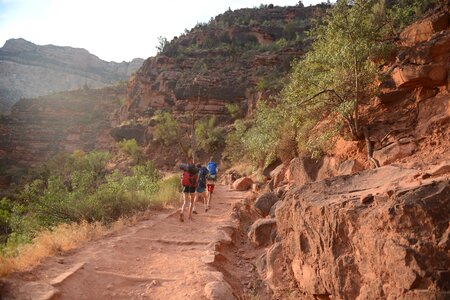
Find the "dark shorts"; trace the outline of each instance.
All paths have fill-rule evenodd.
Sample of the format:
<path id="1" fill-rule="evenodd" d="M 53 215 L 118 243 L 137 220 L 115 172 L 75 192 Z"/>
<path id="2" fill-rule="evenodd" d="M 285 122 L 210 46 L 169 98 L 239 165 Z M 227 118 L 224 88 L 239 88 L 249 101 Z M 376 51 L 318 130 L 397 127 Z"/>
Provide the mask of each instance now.
<path id="1" fill-rule="evenodd" d="M 183 187 L 183 193 L 195 193 L 196 187 L 184 186 Z"/>
<path id="2" fill-rule="evenodd" d="M 199 186 L 196 188 L 196 192 L 198 193 L 202 193 L 206 190 L 206 186 Z"/>
<path id="3" fill-rule="evenodd" d="M 207 184 L 207 188 L 208 192 L 213 193 L 215 185 L 213 184 Z"/>

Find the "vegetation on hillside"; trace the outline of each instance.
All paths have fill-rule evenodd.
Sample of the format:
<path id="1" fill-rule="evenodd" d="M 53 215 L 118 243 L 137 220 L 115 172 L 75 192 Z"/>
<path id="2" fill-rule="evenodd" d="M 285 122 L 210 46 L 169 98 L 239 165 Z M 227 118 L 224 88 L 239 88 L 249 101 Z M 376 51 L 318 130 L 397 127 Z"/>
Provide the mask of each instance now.
<path id="1" fill-rule="evenodd" d="M 357 0 L 353 1 L 339 0 L 328 9 L 326 16 L 308 32 L 313 41 L 311 49 L 302 59 L 294 61 L 288 82 L 277 96 L 259 104 L 250 124 L 239 121 L 235 123 L 235 130 L 228 135 L 224 157 L 237 162 L 243 158 L 251 163 L 259 165 L 267 165 L 276 158 L 287 160 L 300 153 L 316 157 L 321 155 L 332 146 L 333 138 L 338 134 L 346 134 L 353 139 L 361 139 L 363 131 L 360 124 L 359 107 L 361 101 L 371 99 L 376 92 L 374 84 L 377 78 L 379 69 L 384 63 L 384 58 L 390 53 L 395 37 L 403 27 L 411 22 L 438 3 L 432 0 L 422 1 L 409 0 L 387 3 L 382 0 Z"/>
<path id="2" fill-rule="evenodd" d="M 177 194 L 179 177 L 163 179 L 161 173 L 156 169 L 151 161 L 144 161 L 139 153 L 135 140 L 119 143 L 124 155 L 128 155 L 135 165 L 121 170 L 107 171 L 106 166 L 112 159 L 111 153 L 96 151 L 88 153 L 77 151 L 72 154 L 60 154 L 40 167 L 32 170 L 29 174 L 15 190 L 0 200 L 0 229 L 1 235 L 0 256 L 9 257 L 16 255 L 20 245 L 31 242 L 43 230 L 50 230 L 64 223 L 97 222 L 107 225 L 123 217 L 130 216 L 139 211 L 161 207 L 170 202 L 178 200 Z"/>

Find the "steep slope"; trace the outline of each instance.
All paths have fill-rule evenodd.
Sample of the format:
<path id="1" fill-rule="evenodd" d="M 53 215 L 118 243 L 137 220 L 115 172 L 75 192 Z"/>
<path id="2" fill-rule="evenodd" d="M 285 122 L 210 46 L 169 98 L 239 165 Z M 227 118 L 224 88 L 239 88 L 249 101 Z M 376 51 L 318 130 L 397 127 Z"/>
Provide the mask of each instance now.
<path id="1" fill-rule="evenodd" d="M 183 35 L 161 44 L 161 52 L 155 57 L 149 58 L 130 80 L 126 105 L 121 110 L 120 120 L 129 124 L 123 130 L 128 130 L 131 122 L 142 128 L 142 140 L 144 145 L 152 144 L 151 126 L 146 125 L 157 109 L 171 111 L 182 122 L 186 122 L 186 116 L 195 111 L 197 119 L 216 115 L 222 123 L 231 119 L 226 105 L 235 104 L 243 115 L 251 114 L 258 100 L 280 90 L 285 76 L 290 68 L 292 60 L 302 56 L 308 48 L 309 42 L 306 33 L 313 19 L 319 18 L 324 12 L 324 8 L 320 6 L 302 7 L 298 6 L 288 7 L 276 7 L 272 6 L 250 9 L 230 10 L 214 18 L 207 24 L 200 24 Z"/>
<path id="2" fill-rule="evenodd" d="M 85 89 L 67 92 L 56 93 L 52 95 L 31 99 L 22 99 L 13 106 L 11 116 L 5 116 L 0 119 L 0 161 L 4 164 L 20 165 L 24 166 L 35 165 L 48 159 L 59 152 L 72 152 L 76 150 L 90 151 L 94 149 L 101 149 L 110 150 L 114 145 L 114 141 L 110 135 L 114 114 L 119 108 L 126 95 L 126 85 L 122 84 L 101 89 Z"/>
<path id="3" fill-rule="evenodd" d="M 381 168 L 370 169 L 364 142 L 339 140 L 335 148 L 319 161 L 299 156 L 288 164 L 272 168 L 268 184 L 261 196 L 246 198 L 239 212 L 241 216 L 253 215 L 252 225 L 246 227 L 249 239 L 263 254 L 254 261 L 261 276 L 280 300 L 295 292 L 304 299 L 447 299 L 450 295 L 449 275 L 450 253 L 449 235 L 450 205 L 450 104 L 449 75 L 450 31 L 448 10 L 440 10 L 409 26 L 401 33 L 393 60 L 384 69 L 378 97 L 366 101 L 361 112 L 363 124 L 368 126 L 375 150 L 373 156 L 380 162 Z"/>
<path id="4" fill-rule="evenodd" d="M 142 65 L 143 59 L 135 59 L 131 62 L 125 62 L 119 63 L 102 61 L 97 57 L 82 49 L 49 45 L 41 46 L 36 45 L 23 39 L 9 39 L 0 50 L 0 112 L 7 112 L 16 101 L 23 97 L 30 98 L 44 95 L 60 91 L 80 89 L 84 87 L 99 88 L 121 81 L 125 80 Z"/>

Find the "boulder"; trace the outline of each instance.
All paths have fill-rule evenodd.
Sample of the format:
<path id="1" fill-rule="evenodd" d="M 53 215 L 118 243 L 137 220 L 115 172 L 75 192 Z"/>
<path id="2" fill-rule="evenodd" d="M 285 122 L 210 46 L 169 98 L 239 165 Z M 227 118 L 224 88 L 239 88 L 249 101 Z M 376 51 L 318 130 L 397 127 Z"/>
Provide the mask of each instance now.
<path id="1" fill-rule="evenodd" d="M 422 87 L 420 88 L 419 88 L 416 94 L 416 102 L 420 102 L 427 99 L 434 97 L 438 92 L 439 90 L 436 88 L 428 88 Z"/>
<path id="2" fill-rule="evenodd" d="M 246 191 L 250 189 L 252 187 L 253 181 L 252 179 L 247 177 L 242 177 L 244 178 L 240 178 L 235 181 L 234 181 L 232 185 L 233 189 L 240 191 Z"/>
<path id="3" fill-rule="evenodd" d="M 261 247 L 269 245 L 275 240 L 276 232 L 276 226 L 277 224 L 275 219 L 259 219 L 252 224 L 248 233 L 248 237 L 253 246 L 257 247 Z"/>
<path id="4" fill-rule="evenodd" d="M 282 201 L 278 200 L 280 201 L 278 201 L 272 206 L 270 210 L 269 215 L 271 218 L 275 218 L 275 212 L 278 207 L 282 204 Z"/>
<path id="5" fill-rule="evenodd" d="M 229 284 L 224 281 L 212 281 L 205 285 L 204 292 L 206 299 L 211 300 L 232 300 L 237 298 L 233 295 L 232 289 Z"/>
<path id="6" fill-rule="evenodd" d="M 445 12 L 440 14 L 430 17 L 420 22 L 417 22 L 409 26 L 402 31 L 400 35 L 400 40 L 403 46 L 410 46 L 420 42 L 426 41 L 430 39 L 434 33 L 447 29 L 449 24 L 448 14 Z"/>
<path id="7" fill-rule="evenodd" d="M 283 257 L 289 264 L 300 292 L 305 293 L 305 298 L 322 297 L 326 299 L 445 299 L 445 297 L 437 298 L 425 298 L 437 292 L 441 296 L 448 292 L 448 267 L 450 263 L 450 256 L 448 252 L 448 234 L 449 230 L 448 215 L 450 208 L 450 183 L 445 180 L 421 186 L 420 181 L 413 181 L 419 173 L 415 170 L 411 170 L 388 166 L 359 172 L 358 176 L 340 176 L 294 188 L 288 191 L 276 211 L 277 229 L 277 237 L 282 243 Z M 361 199 L 370 193 L 374 195 L 371 203 L 362 203 Z M 424 298 L 413 298 L 419 289 L 424 291 Z"/>
<path id="8" fill-rule="evenodd" d="M 262 174 L 266 177 L 271 177 L 271 175 L 272 171 L 278 167 L 282 164 L 281 160 L 277 159 L 277 160 L 273 162 L 263 170 Z"/>
<path id="9" fill-rule="evenodd" d="M 417 146 L 414 142 L 410 142 L 406 143 L 395 142 L 379 150 L 373 152 L 373 156 L 382 166 L 390 164 L 395 161 L 409 156 L 415 152 Z"/>
<path id="10" fill-rule="evenodd" d="M 418 115 L 417 120 L 416 131 L 419 137 L 426 136 L 430 128 L 431 128 L 436 124 L 446 124 L 450 119 L 450 95 L 439 95 L 439 96 L 427 99 L 418 103 Z"/>
<path id="11" fill-rule="evenodd" d="M 431 168 L 426 171 L 426 173 L 430 174 L 432 176 L 439 176 L 444 175 L 450 173 L 450 160 L 445 160 L 438 165 Z"/>
<path id="12" fill-rule="evenodd" d="M 286 178 L 286 174 L 287 166 L 283 165 L 285 164 L 280 164 L 282 165 L 277 166 L 274 170 L 270 172 L 270 178 L 272 178 L 273 182 L 273 188 L 276 188 L 283 184 Z"/>
<path id="13" fill-rule="evenodd" d="M 271 208 L 279 199 L 274 193 L 270 192 L 263 194 L 257 198 L 254 204 L 255 209 L 264 217 L 265 217 L 270 214 L 269 213 L 271 209 Z"/>
<path id="14" fill-rule="evenodd" d="M 298 157 L 293 159 L 290 163 L 287 171 L 286 172 L 286 178 L 289 182 L 293 182 L 299 185 L 302 185 L 311 182 L 316 181 L 317 173 L 320 167 L 320 163 L 316 160 L 305 157 Z"/>
<path id="15" fill-rule="evenodd" d="M 360 171 L 364 169 L 363 167 L 357 160 L 351 159 L 352 160 L 347 160 L 341 163 L 339 167 L 338 174 L 339 175 L 350 175 Z"/>
<path id="16" fill-rule="evenodd" d="M 283 248 L 282 247 L 282 243 L 278 242 L 270 247 L 267 251 L 266 256 L 266 281 L 270 288 L 275 291 L 276 290 L 287 287 L 287 283 L 284 279 L 284 272 L 283 268 L 285 267 L 284 260 L 282 252 Z"/>
<path id="17" fill-rule="evenodd" d="M 405 65 L 397 67 L 392 73 L 392 77 L 398 89 L 399 88 L 418 87 L 423 86 L 432 88 L 438 86 L 446 84 L 447 74 L 447 63 L 438 63 L 440 64 L 418 65 Z"/>

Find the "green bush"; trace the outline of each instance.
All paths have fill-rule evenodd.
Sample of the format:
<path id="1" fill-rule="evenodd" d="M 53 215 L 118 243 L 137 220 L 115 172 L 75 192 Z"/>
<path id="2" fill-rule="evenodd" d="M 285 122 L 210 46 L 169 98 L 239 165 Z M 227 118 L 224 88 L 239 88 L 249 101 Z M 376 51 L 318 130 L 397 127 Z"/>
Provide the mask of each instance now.
<path id="1" fill-rule="evenodd" d="M 160 142 L 166 146 L 172 146 L 180 141 L 182 133 L 181 128 L 176 119 L 168 112 L 156 111 L 154 118 L 157 123 L 154 128 L 153 139 Z"/>
<path id="2" fill-rule="evenodd" d="M 217 150 L 221 146 L 223 142 L 223 137 L 221 129 L 217 125 L 217 120 L 215 116 L 196 122 L 195 131 L 195 135 L 198 148 L 207 152 L 213 152 Z"/>
<path id="3" fill-rule="evenodd" d="M 141 150 L 140 150 L 136 140 L 135 139 L 132 139 L 128 140 L 124 140 L 120 142 L 118 142 L 119 149 L 130 156 L 135 160 L 139 162 L 143 159 L 144 155 Z"/>

